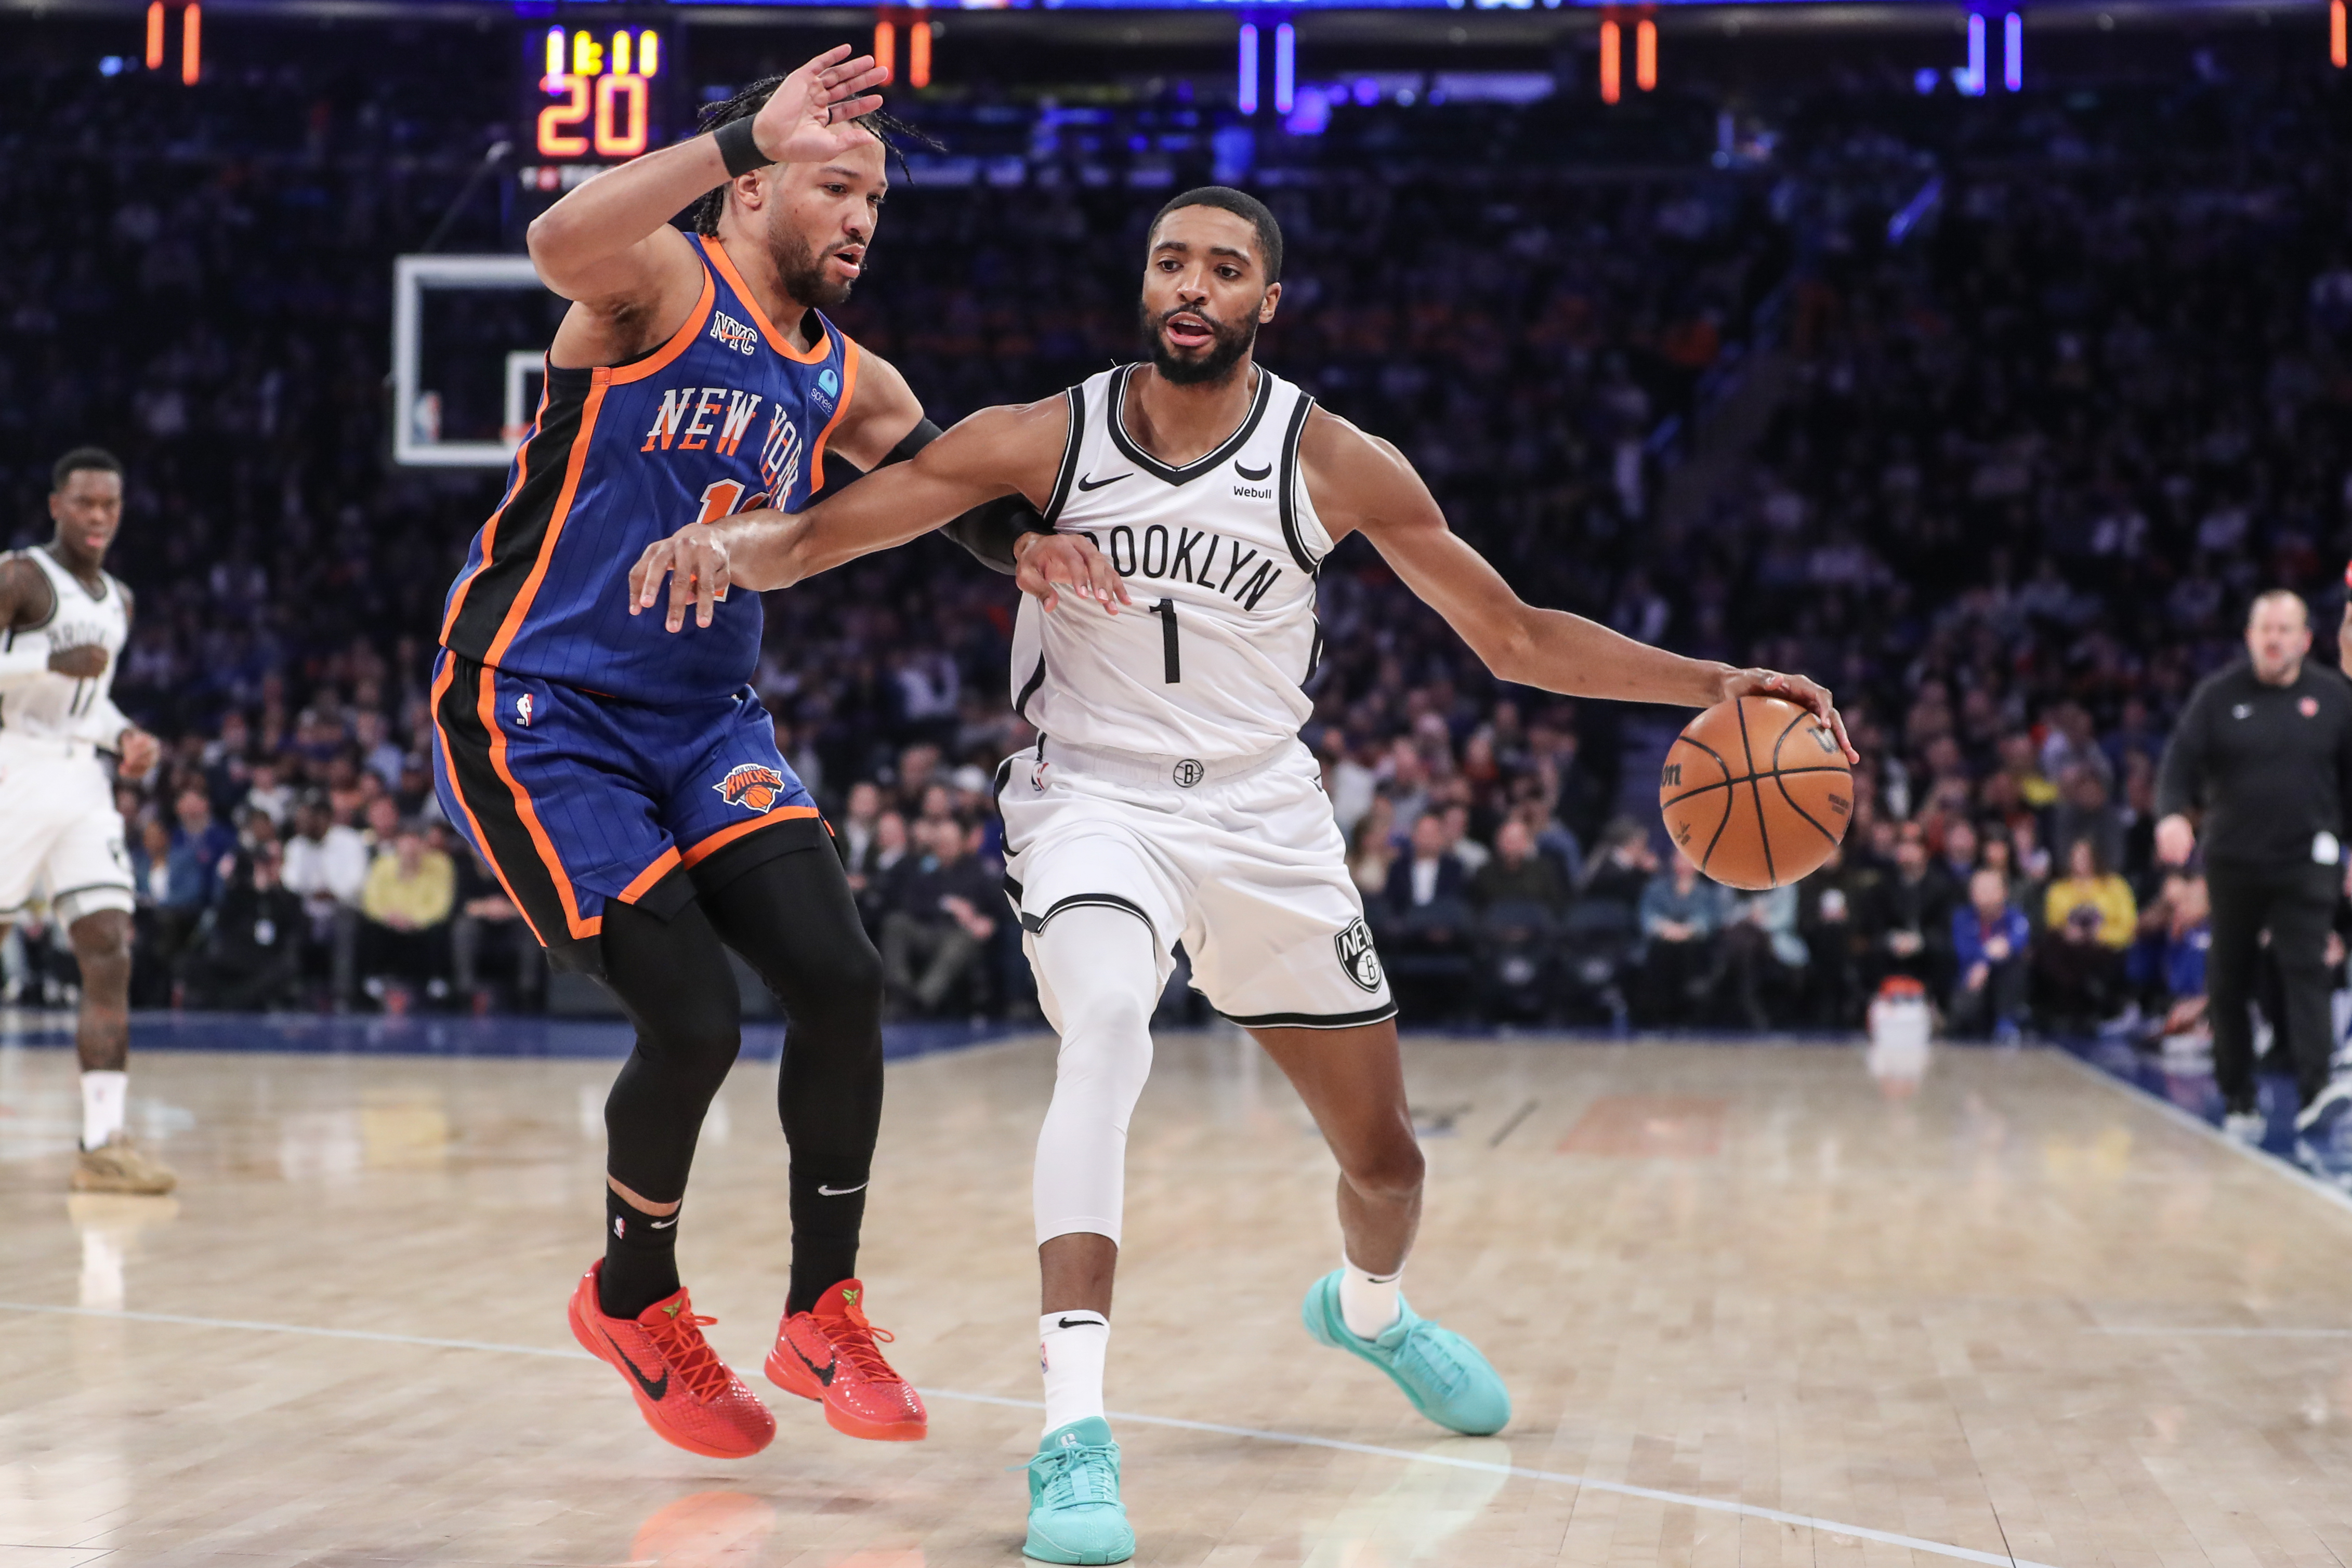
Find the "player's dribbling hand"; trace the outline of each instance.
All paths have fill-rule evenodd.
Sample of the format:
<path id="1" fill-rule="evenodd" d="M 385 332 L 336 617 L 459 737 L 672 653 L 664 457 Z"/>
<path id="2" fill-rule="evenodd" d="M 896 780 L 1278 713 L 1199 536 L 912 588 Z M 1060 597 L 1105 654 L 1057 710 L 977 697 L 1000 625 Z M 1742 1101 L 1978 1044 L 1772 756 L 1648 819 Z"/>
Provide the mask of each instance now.
<path id="1" fill-rule="evenodd" d="M 758 113 L 753 124 L 753 141 L 763 155 L 779 163 L 823 163 L 866 140 L 866 132 L 850 122 L 882 107 L 882 99 L 866 92 L 888 81 L 890 72 L 878 67 L 870 54 L 851 58 L 849 45 L 839 45 L 809 61 L 786 78 Z"/>
<path id="2" fill-rule="evenodd" d="M 1124 582 L 1117 570 L 1087 536 L 1068 533 L 1041 534 L 1024 534 L 1015 544 L 1017 587 L 1039 599 L 1044 609 L 1049 612 L 1058 607 L 1060 589 L 1099 603 L 1108 613 L 1117 615 L 1119 606 L 1132 603 Z"/>
<path id="3" fill-rule="evenodd" d="M 697 523 L 647 547 L 630 573 L 630 614 L 637 615 L 659 603 L 664 578 L 669 580 L 666 629 L 674 633 L 682 628 L 687 607 L 693 606 L 698 627 L 708 628 L 712 622 L 715 603 L 727 591 L 730 580 L 729 551 L 711 526 Z"/>
<path id="4" fill-rule="evenodd" d="M 1852 744 L 1829 689 L 1806 677 L 1759 668 L 1735 669 L 1723 682 L 1723 700 L 1732 700 L 1750 695 L 1778 697 L 1805 706 L 1831 732 L 1850 765 L 1859 764 L 1861 758 Z"/>

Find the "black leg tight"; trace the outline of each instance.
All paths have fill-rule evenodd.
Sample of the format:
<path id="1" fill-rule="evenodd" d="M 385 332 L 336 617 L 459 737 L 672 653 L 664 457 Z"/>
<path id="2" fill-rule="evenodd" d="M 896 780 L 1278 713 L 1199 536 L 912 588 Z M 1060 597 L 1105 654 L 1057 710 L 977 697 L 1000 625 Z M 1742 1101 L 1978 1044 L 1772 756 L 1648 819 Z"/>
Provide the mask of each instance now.
<path id="1" fill-rule="evenodd" d="M 702 1119 L 740 1047 L 740 1010 L 735 982 L 720 944 L 739 951 L 775 993 L 788 1016 L 789 1038 L 780 1075 L 778 1109 L 790 1148 L 793 1249 L 790 1310 L 805 1311 L 825 1288 L 853 1274 L 882 1095 L 879 958 L 858 920 L 845 878 L 829 847 L 821 843 L 777 854 L 762 834 L 745 841 L 696 868 L 696 896 L 667 921 L 641 908 L 607 903 L 602 945 L 607 981 L 637 1029 L 637 1045 L 616 1079 L 606 1106 L 610 1176 L 648 1202 L 666 1207 L 682 1199 Z M 644 1283 L 617 1301 L 621 1308 L 652 1283 Z M 666 1226 L 658 1236 L 667 1245 L 676 1229 Z"/>

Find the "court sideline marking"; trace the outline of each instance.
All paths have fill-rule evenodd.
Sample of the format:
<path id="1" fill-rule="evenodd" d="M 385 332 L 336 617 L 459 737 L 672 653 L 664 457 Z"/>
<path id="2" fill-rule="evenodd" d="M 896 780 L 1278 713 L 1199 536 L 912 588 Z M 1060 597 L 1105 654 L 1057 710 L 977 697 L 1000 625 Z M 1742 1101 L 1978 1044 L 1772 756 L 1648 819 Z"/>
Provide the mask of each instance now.
<path id="1" fill-rule="evenodd" d="M 1294 1433 L 1127 1412 L 1108 1412 L 1113 1420 L 1421 1463 L 1553 1484 L 1775 1522 L 2001 1568 L 2053 1568 L 2011 1553 L 1989 1552 L 1761 1506 L 1593 1479 L 1574 1474 Z M 159 1323 L 589 1361 L 595 1359 L 581 1349 L 535 1346 L 179 1314 L 0 1301 L 0 1311 Z M 1035 1411 L 1044 1409 L 1042 1402 L 929 1387 L 925 1397 Z"/>

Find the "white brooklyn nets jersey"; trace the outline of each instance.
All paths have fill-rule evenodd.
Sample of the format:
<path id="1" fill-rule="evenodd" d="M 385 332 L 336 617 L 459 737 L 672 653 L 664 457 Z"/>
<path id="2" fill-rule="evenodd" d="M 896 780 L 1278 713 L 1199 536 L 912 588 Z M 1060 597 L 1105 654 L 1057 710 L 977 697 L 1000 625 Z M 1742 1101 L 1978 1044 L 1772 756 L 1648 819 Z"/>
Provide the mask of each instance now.
<path id="1" fill-rule="evenodd" d="M 47 653 L 96 644 L 109 655 L 101 674 L 82 680 L 47 670 L 0 685 L 0 736 L 47 740 L 86 741 L 100 747 L 112 747 L 125 722 L 110 702 L 110 687 L 128 633 L 125 591 L 118 580 L 101 572 L 101 592 L 94 595 L 44 549 L 33 548 L 16 553 L 38 566 L 50 582 L 54 607 L 49 617 L 37 626 L 0 632 L 0 648 L 21 654 L 29 640 Z"/>
<path id="2" fill-rule="evenodd" d="M 1013 688 L 1016 710 L 1052 741 L 1211 764 L 1266 754 L 1296 738 L 1314 706 L 1302 689 L 1322 651 L 1316 610 L 1316 570 L 1332 546 L 1300 481 L 1297 450 L 1314 400 L 1260 366 L 1249 413 L 1227 441 L 1194 462 L 1173 467 L 1141 450 L 1124 427 L 1123 404 L 1134 365 L 1101 372 L 1069 392 L 1069 436 L 1045 517 L 1059 531 L 1086 533 L 1124 578 L 1134 603 L 1115 616 L 1068 598 L 1051 614 L 1024 594 L 1013 634 Z"/>

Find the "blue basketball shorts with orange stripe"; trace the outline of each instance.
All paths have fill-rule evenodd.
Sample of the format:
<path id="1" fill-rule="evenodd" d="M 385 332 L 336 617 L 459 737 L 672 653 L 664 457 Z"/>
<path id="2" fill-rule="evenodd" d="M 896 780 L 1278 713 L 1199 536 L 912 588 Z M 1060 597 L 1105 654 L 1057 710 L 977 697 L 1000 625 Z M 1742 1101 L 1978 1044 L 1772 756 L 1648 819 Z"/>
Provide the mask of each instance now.
<path id="1" fill-rule="evenodd" d="M 668 919 L 692 896 L 697 872 L 722 855 L 729 869 L 824 841 L 826 832 L 813 798 L 777 750 L 772 720 L 752 691 L 656 708 L 490 667 L 444 649 L 436 662 L 433 694 L 435 781 L 443 811 L 496 873 L 559 969 L 602 974 L 600 935 L 605 903 L 617 899 Z"/>

